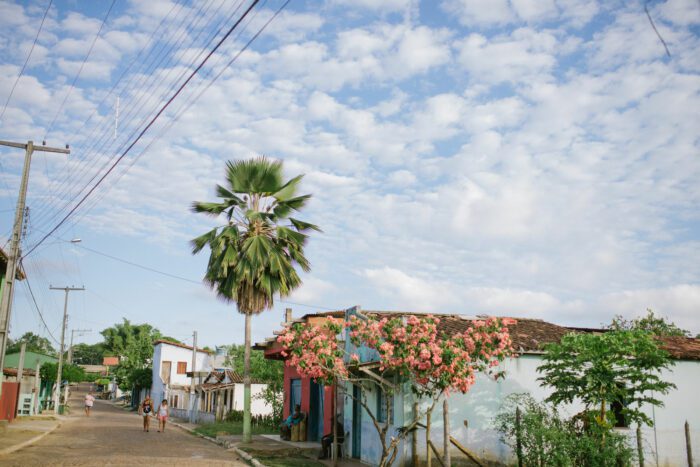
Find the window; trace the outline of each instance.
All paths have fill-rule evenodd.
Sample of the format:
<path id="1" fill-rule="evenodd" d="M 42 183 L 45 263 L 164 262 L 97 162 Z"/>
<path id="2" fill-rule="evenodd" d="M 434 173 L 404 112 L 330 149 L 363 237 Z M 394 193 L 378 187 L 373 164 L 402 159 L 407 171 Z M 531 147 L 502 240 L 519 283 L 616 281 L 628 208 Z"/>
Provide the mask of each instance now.
<path id="1" fill-rule="evenodd" d="M 376 399 L 377 403 L 376 413 L 377 421 L 381 423 L 387 423 L 387 394 L 382 390 L 381 386 L 377 385 L 376 387 L 377 395 Z M 392 410 L 393 408 L 393 395 L 389 395 L 389 403 L 392 404 Z M 389 423 L 393 423 L 393 410 L 390 418 Z"/>
<path id="2" fill-rule="evenodd" d="M 187 362 L 178 362 L 177 367 L 177 374 L 186 374 L 187 372 Z"/>
<path id="3" fill-rule="evenodd" d="M 170 382 L 171 368 L 171 362 L 169 361 L 163 361 L 162 364 L 161 369 L 161 373 L 160 375 L 162 380 L 165 384 L 169 384 Z"/>

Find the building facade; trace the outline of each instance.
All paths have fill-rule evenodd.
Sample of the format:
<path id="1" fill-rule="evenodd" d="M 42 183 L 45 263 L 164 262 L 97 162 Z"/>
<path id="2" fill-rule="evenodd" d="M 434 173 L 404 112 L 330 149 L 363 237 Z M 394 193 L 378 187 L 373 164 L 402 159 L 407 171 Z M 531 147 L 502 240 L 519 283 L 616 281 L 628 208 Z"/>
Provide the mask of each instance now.
<path id="1" fill-rule="evenodd" d="M 152 385 L 150 389 L 150 396 L 157 404 L 165 398 L 173 409 L 189 409 L 190 387 L 193 379 L 186 374 L 192 370 L 193 347 L 158 339 L 154 344 L 152 371 Z M 211 371 L 210 360 L 209 362 L 211 352 L 204 350 L 198 349 L 196 353 L 196 371 Z"/>

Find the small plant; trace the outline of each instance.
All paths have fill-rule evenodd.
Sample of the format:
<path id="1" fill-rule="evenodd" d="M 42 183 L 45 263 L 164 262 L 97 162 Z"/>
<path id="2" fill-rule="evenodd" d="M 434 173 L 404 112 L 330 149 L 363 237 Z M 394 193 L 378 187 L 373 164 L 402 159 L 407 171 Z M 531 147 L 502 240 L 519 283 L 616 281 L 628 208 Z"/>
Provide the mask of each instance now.
<path id="1" fill-rule="evenodd" d="M 570 419 L 563 418 L 554 406 L 536 401 L 528 394 L 512 394 L 506 398 L 501 411 L 495 419 L 496 430 L 501 434 L 501 438 L 520 458 L 522 465 L 537 467 L 542 466 L 559 466 L 563 467 L 576 466 L 597 467 L 630 465 L 633 458 L 633 452 L 624 436 L 600 426 L 595 420 L 592 413 L 584 412 Z M 521 410 L 519 420 L 516 414 L 517 409 Z"/>

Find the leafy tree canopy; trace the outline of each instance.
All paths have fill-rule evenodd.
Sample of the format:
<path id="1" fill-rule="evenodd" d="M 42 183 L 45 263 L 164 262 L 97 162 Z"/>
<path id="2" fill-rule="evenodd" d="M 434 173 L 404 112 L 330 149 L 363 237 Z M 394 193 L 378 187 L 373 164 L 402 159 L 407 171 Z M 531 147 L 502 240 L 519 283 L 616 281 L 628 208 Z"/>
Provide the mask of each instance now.
<path id="1" fill-rule="evenodd" d="M 56 355 L 56 351 L 47 338 L 38 335 L 31 332 L 25 332 L 18 340 L 10 342 L 6 350 L 6 353 L 13 353 L 21 351 L 21 344 L 26 342 L 26 350 L 28 351 L 40 353 L 48 355 Z"/>
<path id="2" fill-rule="evenodd" d="M 104 338 L 104 345 L 105 351 L 120 357 L 120 362 L 115 371 L 116 379 L 121 389 L 126 390 L 131 388 L 135 379 L 132 375 L 134 370 L 142 370 L 151 366 L 153 353 L 153 342 L 163 337 L 160 331 L 149 324 L 133 324 L 128 320 L 124 318 L 122 322 L 100 332 Z"/>
<path id="3" fill-rule="evenodd" d="M 62 368 L 62 380 L 70 382 L 80 382 L 86 380 L 86 375 L 83 369 L 77 365 L 73 364 L 65 364 Z M 56 380 L 58 363 L 51 363 L 47 362 L 42 365 L 40 369 L 40 375 L 42 380 L 53 382 Z"/>
<path id="4" fill-rule="evenodd" d="M 73 362 L 78 364 L 95 365 L 101 365 L 103 362 L 103 358 L 105 355 L 105 350 L 103 342 L 91 345 L 83 343 L 73 345 Z"/>
<path id="5" fill-rule="evenodd" d="M 537 370 L 544 375 L 538 379 L 545 386 L 549 386 L 552 392 L 546 401 L 558 404 L 580 401 L 585 405 L 587 411 L 598 410 L 597 423 L 609 427 L 614 423 L 613 415 L 607 411 L 608 404 L 619 402 L 622 406 L 622 414 L 627 422 L 635 422 L 652 426 L 654 422 L 641 410 L 644 405 L 662 406 L 663 402 L 654 396 L 667 393 L 676 386 L 660 378 L 661 371 L 673 365 L 666 352 L 659 348 L 652 335 L 644 330 L 621 330 L 597 334 L 589 333 L 572 333 L 563 337 L 560 343 L 553 343 L 545 346 L 544 362 Z"/>
<path id="6" fill-rule="evenodd" d="M 691 337 L 691 332 L 677 327 L 674 323 L 662 316 L 656 315 L 653 310 L 648 308 L 645 316 L 636 318 L 632 320 L 626 320 L 622 315 L 616 315 L 608 328 L 614 330 L 640 330 L 647 331 L 658 336 L 676 336 Z"/>

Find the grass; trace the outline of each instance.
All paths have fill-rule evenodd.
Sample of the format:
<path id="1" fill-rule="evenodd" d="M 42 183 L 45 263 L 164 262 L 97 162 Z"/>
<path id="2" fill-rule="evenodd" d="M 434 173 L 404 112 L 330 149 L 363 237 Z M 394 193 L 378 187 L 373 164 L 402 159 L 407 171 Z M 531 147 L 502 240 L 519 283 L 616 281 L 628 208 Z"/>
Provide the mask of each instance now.
<path id="1" fill-rule="evenodd" d="M 241 420 L 236 422 L 220 422 L 203 424 L 197 427 L 194 431 L 200 434 L 215 438 L 218 435 L 223 433 L 233 435 L 238 435 L 242 434 L 242 424 Z M 253 425 L 251 429 L 253 435 L 266 434 L 273 434 L 277 433 L 277 429 L 270 427 Z"/>

